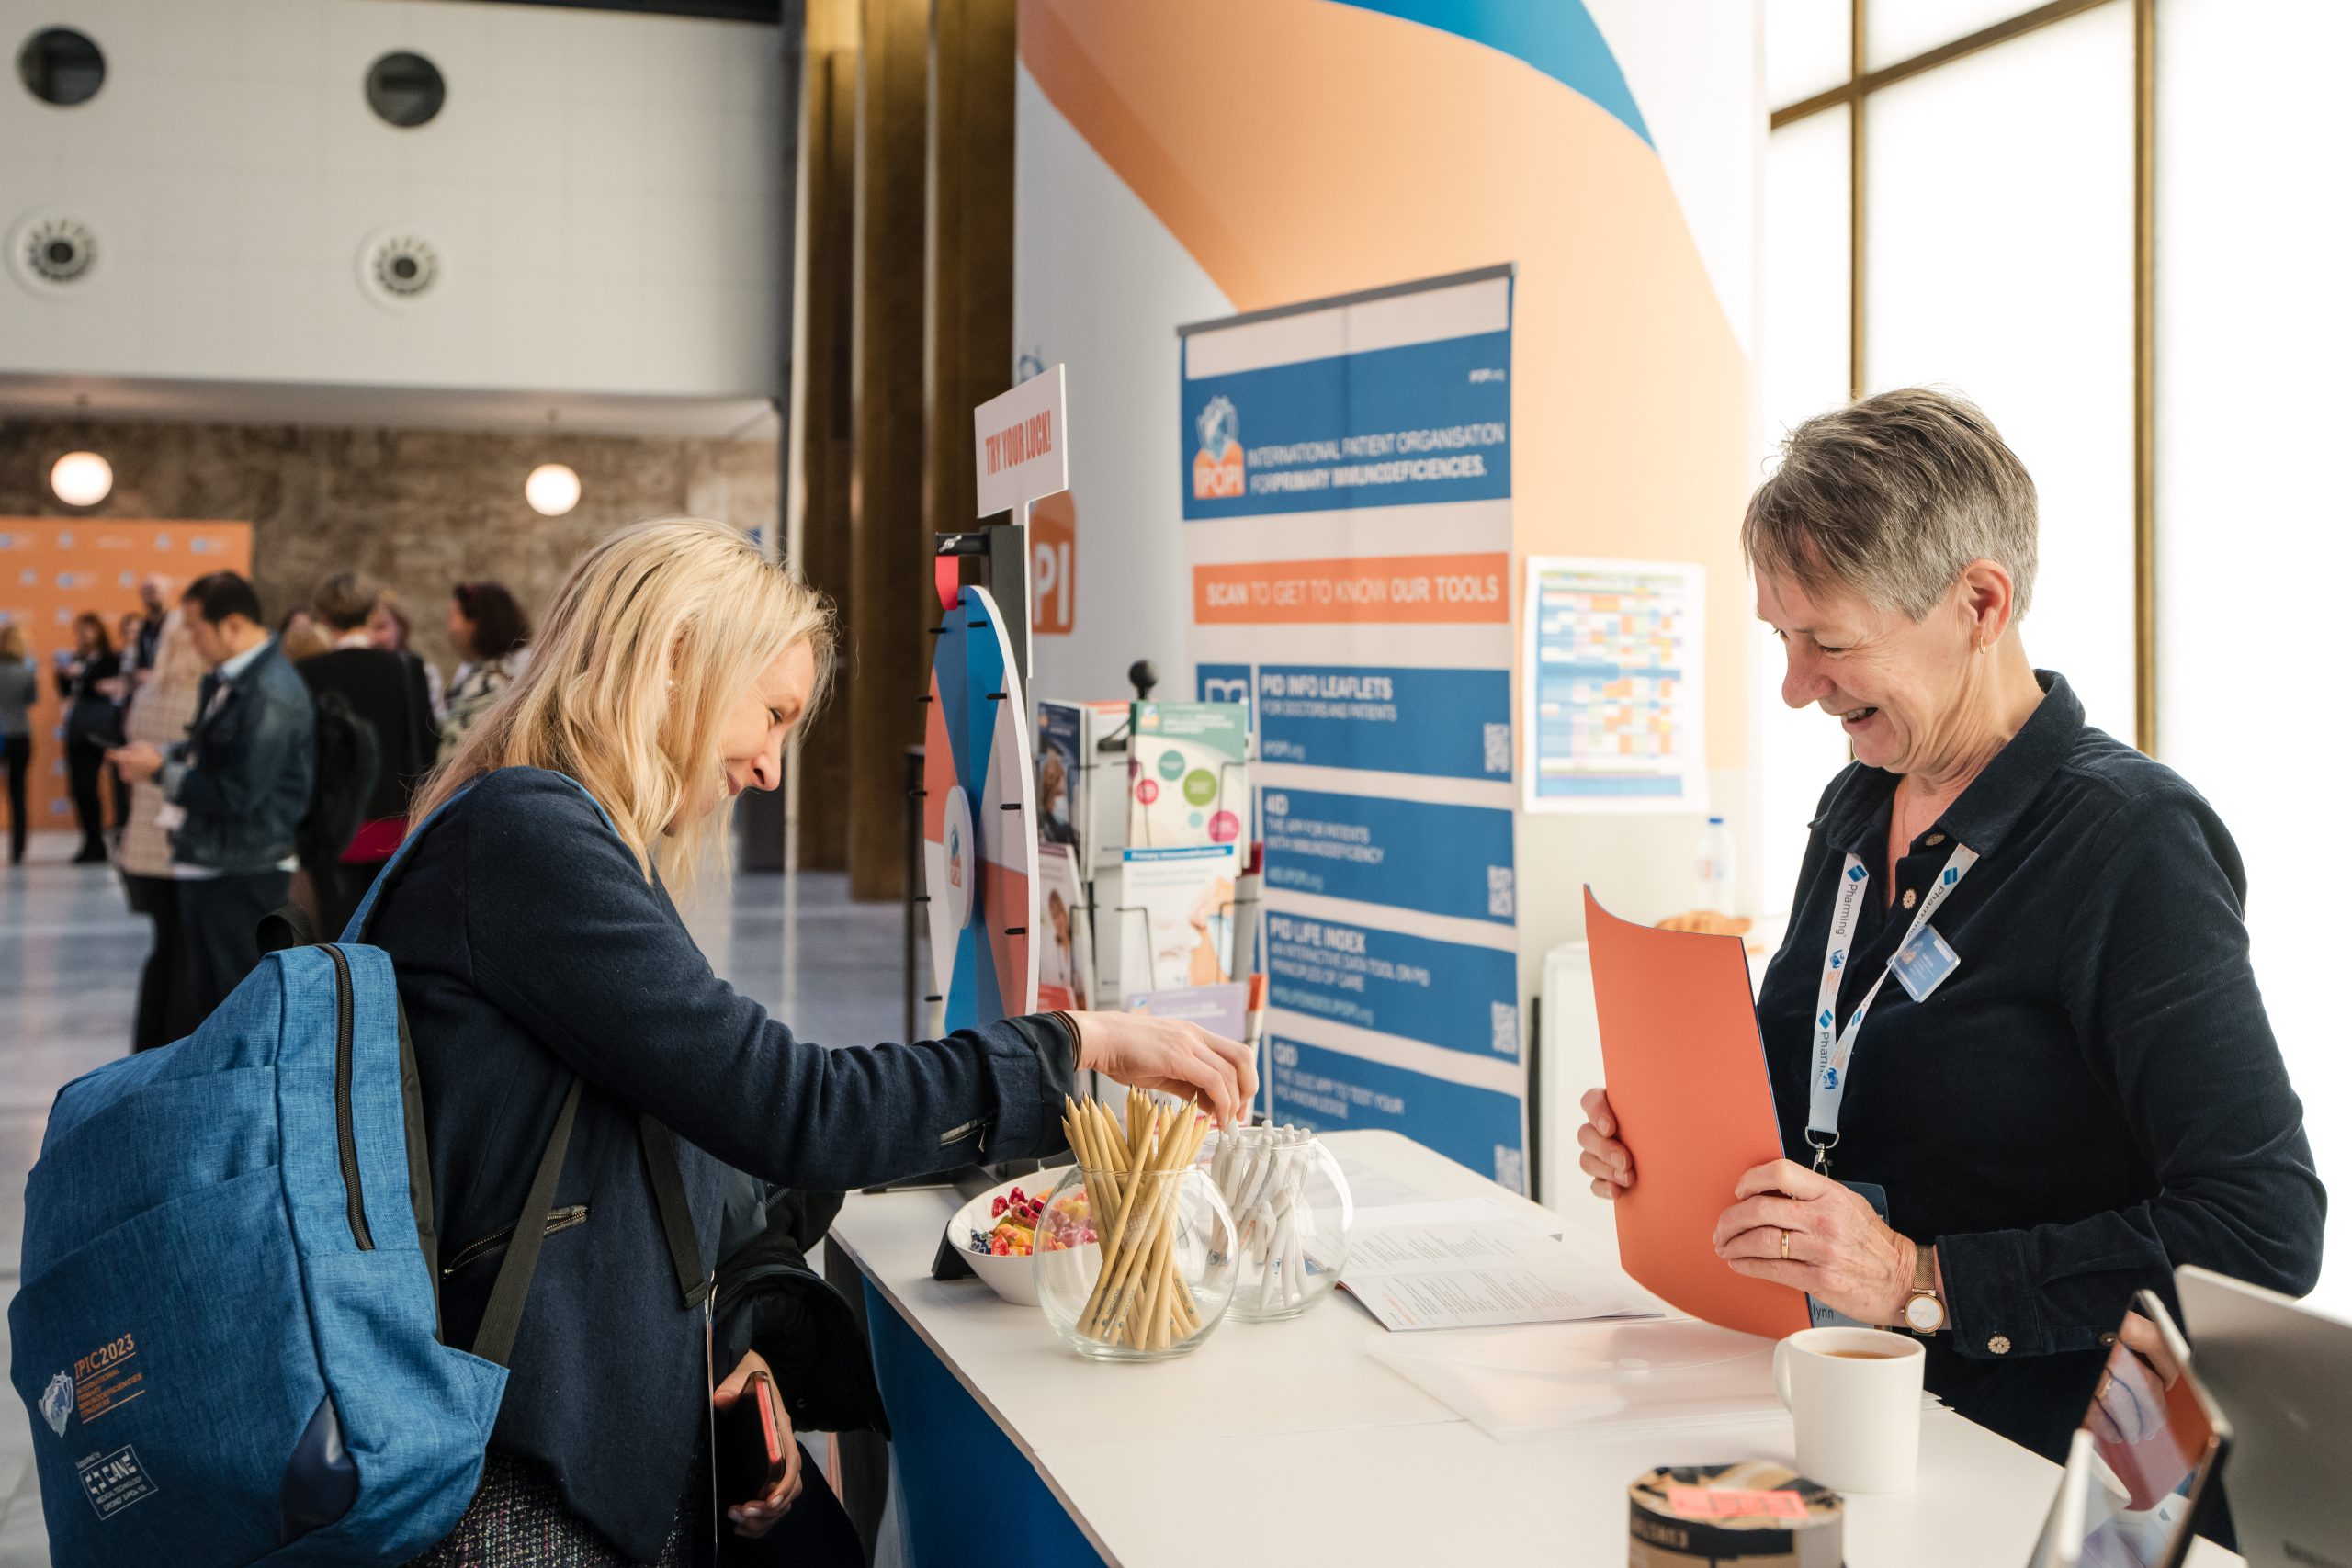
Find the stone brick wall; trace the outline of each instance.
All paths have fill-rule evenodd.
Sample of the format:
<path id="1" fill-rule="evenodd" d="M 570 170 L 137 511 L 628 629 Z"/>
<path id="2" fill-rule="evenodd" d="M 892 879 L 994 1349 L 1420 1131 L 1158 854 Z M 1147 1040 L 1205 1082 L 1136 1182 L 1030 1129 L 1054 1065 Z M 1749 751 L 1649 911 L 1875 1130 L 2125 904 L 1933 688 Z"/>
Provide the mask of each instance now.
<path id="1" fill-rule="evenodd" d="M 341 569 L 361 570 L 392 585 L 414 621 L 416 650 L 447 672 L 457 660 L 445 632 L 448 590 L 458 580 L 496 579 L 510 586 L 536 624 L 560 575 L 592 541 L 626 524 L 662 515 L 700 515 L 751 528 L 780 525 L 777 443 L 400 430 L 12 420 L 0 422 L 0 515 L 220 519 L 252 523 L 256 585 L 273 620 L 307 598 L 320 577 Z M 57 456 L 78 447 L 100 451 L 114 467 L 115 489 L 105 503 L 86 511 L 63 507 L 50 492 L 47 475 Z M 541 518 L 525 503 L 523 483 L 531 468 L 548 460 L 569 464 L 582 476 L 583 498 L 567 517 Z"/>

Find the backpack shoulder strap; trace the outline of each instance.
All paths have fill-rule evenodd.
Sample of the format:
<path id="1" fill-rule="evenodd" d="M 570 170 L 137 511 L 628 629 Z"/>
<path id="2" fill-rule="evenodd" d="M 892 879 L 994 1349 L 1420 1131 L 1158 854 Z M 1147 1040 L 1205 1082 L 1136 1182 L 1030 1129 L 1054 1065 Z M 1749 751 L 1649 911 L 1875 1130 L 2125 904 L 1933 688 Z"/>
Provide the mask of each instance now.
<path id="1" fill-rule="evenodd" d="M 639 1134 L 650 1181 L 657 1202 L 683 1307 L 690 1308 L 701 1304 L 711 1293 L 714 1280 L 702 1269 L 698 1239 L 693 1224 L 673 1134 L 662 1122 L 649 1113 L 639 1113 Z"/>
<path id="2" fill-rule="evenodd" d="M 495 1282 L 473 1353 L 503 1365 L 516 1332 L 564 1159 L 581 1091 L 580 1080 L 573 1077 Z M 710 1294 L 711 1280 L 704 1271 L 673 1133 L 650 1114 L 639 1114 L 639 1138 L 684 1308 L 698 1305 Z M 363 942 L 376 906 L 424 834 L 472 787 L 469 785 L 443 803 L 408 835 L 364 897 L 341 940 Z M 617 831 L 602 804 L 578 781 L 559 773 L 589 801 L 608 830 Z"/>
<path id="3" fill-rule="evenodd" d="M 546 1232 L 545 1215 L 549 1212 L 568 1148 L 582 1087 L 576 1076 L 571 1081 L 485 1308 L 471 1353 L 503 1367 L 509 1361 Z"/>

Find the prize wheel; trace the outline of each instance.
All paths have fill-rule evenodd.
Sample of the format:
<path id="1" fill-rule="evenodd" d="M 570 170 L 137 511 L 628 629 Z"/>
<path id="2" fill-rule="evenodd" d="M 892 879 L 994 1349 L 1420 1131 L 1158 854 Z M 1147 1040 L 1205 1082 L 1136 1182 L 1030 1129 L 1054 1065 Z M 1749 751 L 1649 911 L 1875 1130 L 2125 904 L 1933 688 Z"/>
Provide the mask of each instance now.
<path id="1" fill-rule="evenodd" d="M 966 585 L 942 622 L 932 671 L 924 761 L 923 837 L 934 994 L 945 1002 L 945 1029 L 952 1031 L 1035 1010 L 1038 952 L 1030 938 L 1037 924 L 1036 827 L 1026 707 L 997 605 L 986 590 Z"/>

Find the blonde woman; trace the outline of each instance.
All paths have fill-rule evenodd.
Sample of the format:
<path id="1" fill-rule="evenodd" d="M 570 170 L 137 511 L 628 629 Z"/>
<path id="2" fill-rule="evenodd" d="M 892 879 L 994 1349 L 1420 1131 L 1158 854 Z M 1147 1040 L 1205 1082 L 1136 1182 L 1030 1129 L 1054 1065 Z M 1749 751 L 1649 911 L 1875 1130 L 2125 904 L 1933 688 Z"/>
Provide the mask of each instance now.
<path id="1" fill-rule="evenodd" d="M 830 1050 L 803 1041 L 713 975 L 671 900 L 724 845 L 732 797 L 782 783 L 784 745 L 820 701 L 834 638 L 828 605 L 742 536 L 715 523 L 669 520 L 627 529 L 592 550 L 560 588 L 528 669 L 417 795 L 412 855 L 381 893 L 368 937 L 394 957 L 422 1082 L 442 1260 L 445 1338 L 473 1344 L 498 1260 L 575 1076 L 583 1089 L 480 1491 L 460 1526 L 423 1563 L 683 1562 L 695 1498 L 707 1510 L 706 1327 L 686 1281 L 711 1271 L 729 1168 L 794 1188 L 836 1190 L 969 1161 L 1052 1150 L 1061 1102 L 1078 1068 L 1194 1097 L 1223 1120 L 1240 1114 L 1256 1085 L 1242 1048 L 1172 1021 L 1085 1013 L 1009 1019 L 939 1040 Z M 797 1466 L 763 1496 L 721 1498 L 737 1535 L 765 1533 L 798 1492 Z M 673 1249 L 658 1190 L 679 1169 L 693 1236 Z M 756 1352 L 718 1370 L 722 1405 L 763 1362 Z"/>
<path id="2" fill-rule="evenodd" d="M 131 909 L 152 919 L 155 941 L 141 973 L 133 1035 L 133 1050 L 150 1049 L 184 1038 L 200 1020 L 189 1016 L 187 988 L 183 983 L 183 953 L 170 834 L 159 819 L 167 803 L 160 782 L 152 777 L 130 781 L 124 831 L 116 857 Z M 175 609 L 164 619 L 154 647 L 153 666 L 131 695 L 123 725 L 127 739 L 165 750 L 186 739 L 197 715 L 205 663 L 187 626 L 184 612 Z"/>

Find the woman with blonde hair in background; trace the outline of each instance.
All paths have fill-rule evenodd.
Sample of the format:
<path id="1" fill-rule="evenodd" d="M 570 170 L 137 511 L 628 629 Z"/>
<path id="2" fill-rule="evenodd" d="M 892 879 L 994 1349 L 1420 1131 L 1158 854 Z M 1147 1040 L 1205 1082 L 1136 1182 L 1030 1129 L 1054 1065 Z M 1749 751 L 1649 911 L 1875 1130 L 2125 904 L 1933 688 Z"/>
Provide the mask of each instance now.
<path id="1" fill-rule="evenodd" d="M 1185 1022 L 1120 1015 L 1068 1013 L 996 1020 L 939 1040 L 827 1049 L 803 1040 L 714 975 L 671 900 L 725 849 L 733 797 L 782 784 L 785 746 L 820 702 L 836 637 L 829 604 L 741 534 L 716 523 L 672 519 L 632 526 L 594 547 L 560 586 L 528 668 L 417 795 L 409 856 L 381 884 L 367 939 L 391 953 L 417 1058 L 445 1258 L 441 1313 L 448 1343 L 472 1344 L 507 1234 L 554 1129 L 571 1125 L 570 1153 L 510 1362 L 511 1375 L 473 1507 L 422 1563 L 676 1563 L 687 1560 L 695 1500 L 711 1498 L 706 1425 L 767 1362 L 721 1313 L 718 1391 L 707 1386 L 701 1281 L 719 1269 L 718 1301 L 731 1300 L 718 1241 L 722 1202 L 743 1178 L 829 1192 L 967 1163 L 1058 1149 L 1057 1120 L 1079 1068 L 1193 1099 L 1221 1121 L 1238 1119 L 1256 1086 L 1247 1053 Z M 761 1496 L 719 1498 L 736 1536 L 763 1536 L 789 1509 L 801 1486 L 797 1461 Z"/>
<path id="2" fill-rule="evenodd" d="M 132 1040 L 134 1052 L 151 1049 L 184 1038 L 200 1021 L 192 1016 L 181 977 L 183 962 L 177 894 L 169 832 L 160 819 L 167 802 L 159 779 L 151 777 L 130 783 L 127 814 L 116 861 L 131 910 L 151 918 L 154 942 L 141 971 Z M 123 731 L 130 741 L 148 743 L 163 752 L 186 739 L 197 716 L 206 666 L 179 609 L 173 609 L 165 618 L 157 641 L 152 674 L 134 689 L 126 710 Z"/>
<path id="3" fill-rule="evenodd" d="M 12 622 L 0 625 L 0 760 L 7 773 L 11 865 L 22 864 L 28 829 L 27 799 L 32 734 L 29 710 L 37 699 L 39 684 L 21 626 Z"/>

